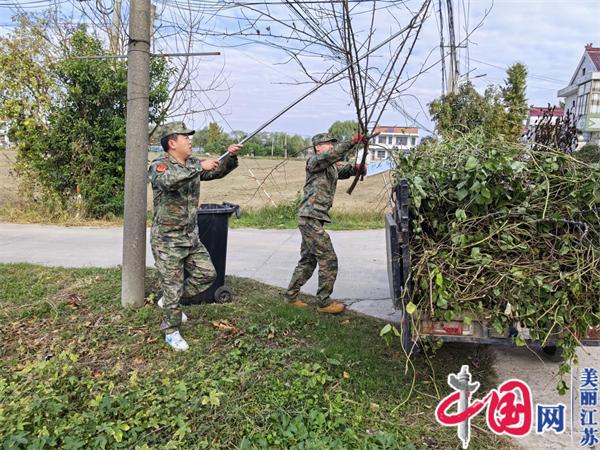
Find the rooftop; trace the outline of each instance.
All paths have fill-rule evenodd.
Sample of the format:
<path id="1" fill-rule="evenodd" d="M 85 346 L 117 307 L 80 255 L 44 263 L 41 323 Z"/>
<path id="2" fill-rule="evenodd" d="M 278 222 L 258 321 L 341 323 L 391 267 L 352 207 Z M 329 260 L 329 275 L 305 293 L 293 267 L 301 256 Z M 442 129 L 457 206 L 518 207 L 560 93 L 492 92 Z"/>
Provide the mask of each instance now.
<path id="1" fill-rule="evenodd" d="M 418 128 L 414 127 L 395 127 L 382 126 L 374 128 L 376 133 L 385 134 L 389 133 L 400 134 L 411 134 L 418 135 Z"/>

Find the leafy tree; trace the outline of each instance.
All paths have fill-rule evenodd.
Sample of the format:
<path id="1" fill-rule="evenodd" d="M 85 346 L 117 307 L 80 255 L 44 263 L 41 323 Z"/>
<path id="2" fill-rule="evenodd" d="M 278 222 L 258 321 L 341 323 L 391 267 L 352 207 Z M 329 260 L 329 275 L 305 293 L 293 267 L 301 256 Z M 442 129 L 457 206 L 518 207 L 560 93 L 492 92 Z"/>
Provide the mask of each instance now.
<path id="1" fill-rule="evenodd" d="M 87 33 L 83 26 L 68 34 L 52 65 L 43 67 L 56 82 L 57 88 L 49 102 L 42 126 L 33 127 L 29 124 L 37 117 L 32 112 L 11 117 L 14 131 L 17 137 L 17 172 L 35 187 L 46 201 L 53 200 L 63 207 L 68 207 L 80 191 L 83 208 L 92 217 L 122 214 L 124 182 L 125 138 L 125 124 L 127 97 L 127 65 L 122 61 L 91 59 L 76 59 L 72 57 L 103 54 L 102 42 Z M 167 83 L 169 70 L 164 59 L 152 59 L 151 66 L 150 121 L 157 123 L 161 118 L 157 116 L 168 99 Z M 19 93 L 11 90 L 10 95 L 14 97 Z"/>
<path id="2" fill-rule="evenodd" d="M 198 143 L 199 146 L 203 147 L 206 152 L 213 153 L 220 153 L 224 152 L 226 148 L 233 140 L 214 122 L 210 122 L 208 127 L 196 133 L 198 135 L 194 142 Z"/>
<path id="3" fill-rule="evenodd" d="M 303 137 L 299 135 L 294 135 L 289 137 L 287 142 L 288 144 L 288 156 L 294 155 L 306 149 L 310 144 L 310 140 Z"/>
<path id="4" fill-rule="evenodd" d="M 339 140 L 348 140 L 352 138 L 353 134 L 358 131 L 358 124 L 356 121 L 348 120 L 346 121 L 337 121 L 332 124 L 329 128 L 328 132 L 333 135 Z"/>
<path id="5" fill-rule="evenodd" d="M 526 85 L 527 69 L 522 63 L 517 63 L 508 68 L 507 73 L 507 78 L 505 85 L 502 89 L 502 94 L 506 111 L 506 118 L 505 133 L 507 140 L 516 141 L 520 138 L 523 132 L 523 122 L 527 117 L 528 107 L 526 95 Z"/>
<path id="6" fill-rule="evenodd" d="M 308 140 L 298 135 L 292 135 L 282 132 L 261 132 L 244 143 L 244 147 L 240 153 L 242 155 L 285 157 L 287 148 L 287 155 L 291 157 L 300 152 L 308 145 Z M 223 152 L 228 145 L 233 142 L 239 142 L 248 134 L 240 130 L 235 130 L 229 134 L 222 131 L 220 127 L 215 123 L 210 123 L 207 127 L 197 131 L 193 139 L 193 145 L 199 146 L 212 153 L 216 153 Z"/>
<path id="7" fill-rule="evenodd" d="M 49 48 L 48 43 L 44 36 L 46 31 L 44 21 L 35 22 L 25 16 L 18 16 L 17 21 L 18 25 L 10 35 L 0 38 L 0 116 L 19 126 L 10 128 L 9 133 L 11 140 L 15 142 L 26 137 L 30 132 L 47 127 L 47 115 L 58 89 L 56 77 L 53 69 L 56 63 L 56 58 Z"/>
<path id="8" fill-rule="evenodd" d="M 521 64 L 515 64 L 508 69 L 507 73 L 508 77 L 504 86 L 489 85 L 482 96 L 469 81 L 459 86 L 458 93 L 449 93 L 434 101 L 429 106 L 431 115 L 441 136 L 445 138 L 452 138 L 480 129 L 487 139 L 501 139 L 507 141 L 517 142 L 522 134 L 523 121 L 526 117 L 528 109 L 525 94 L 527 69 Z"/>
<path id="9" fill-rule="evenodd" d="M 449 93 L 439 99 L 433 101 L 430 105 L 430 112 L 435 122 L 438 132 L 444 137 L 448 137 L 466 133 L 469 131 L 483 126 L 488 109 L 485 98 L 477 92 L 472 83 L 468 82 L 460 85 L 457 93 Z"/>

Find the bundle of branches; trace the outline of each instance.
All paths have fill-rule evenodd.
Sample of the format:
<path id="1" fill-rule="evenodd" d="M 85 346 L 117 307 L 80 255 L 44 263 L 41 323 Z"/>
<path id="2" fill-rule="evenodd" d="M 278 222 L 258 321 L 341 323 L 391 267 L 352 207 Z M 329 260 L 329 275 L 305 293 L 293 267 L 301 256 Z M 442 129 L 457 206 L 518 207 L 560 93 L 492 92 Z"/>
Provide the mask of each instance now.
<path id="1" fill-rule="evenodd" d="M 253 42 L 257 41 L 284 51 L 292 61 L 296 62 L 315 86 L 323 86 L 346 78 L 348 88 L 356 114 L 359 133 L 372 135 L 388 103 L 394 103 L 425 69 L 424 65 L 412 75 L 407 75 L 406 68 L 424 23 L 429 14 L 431 0 L 420 0 L 418 8 L 412 9 L 407 1 L 357 2 L 344 0 L 334 2 L 328 1 L 318 2 L 284 1 L 275 6 L 268 2 L 258 2 L 242 5 L 243 18 L 238 20 L 236 32 L 229 29 L 225 34 L 240 37 Z M 376 25 L 380 20 L 389 23 L 389 29 L 376 31 Z M 364 166 L 369 146 L 365 144 L 360 164 Z M 358 179 L 358 174 L 347 193 L 352 193 Z M 321 60 L 319 66 L 314 65 L 315 59 Z M 323 67 L 322 61 L 326 61 L 330 67 Z"/>
<path id="2" fill-rule="evenodd" d="M 485 142 L 481 134 L 473 134 L 453 141 L 430 143 L 407 155 L 400 155 L 396 175 L 407 178 L 411 189 L 411 282 L 413 286 L 408 311 L 424 317 L 433 317 L 439 320 L 484 320 L 500 334 L 517 325 L 528 329 L 531 337 L 544 343 L 554 340 L 563 350 L 563 371 L 567 371 L 580 338 L 600 322 L 600 167 L 580 161 L 563 151 L 531 150 L 522 145 L 503 142 Z M 526 344 L 522 335 L 515 338 L 518 345 Z"/>
<path id="3" fill-rule="evenodd" d="M 563 116 L 556 117 L 554 114 L 556 107 L 549 104 L 544 111 L 542 118 L 537 122 L 535 126 L 529 129 L 524 136 L 526 142 L 530 143 L 534 150 L 543 150 L 552 148 L 568 152 L 573 151 L 577 146 L 577 131 L 575 114 L 568 110 Z"/>

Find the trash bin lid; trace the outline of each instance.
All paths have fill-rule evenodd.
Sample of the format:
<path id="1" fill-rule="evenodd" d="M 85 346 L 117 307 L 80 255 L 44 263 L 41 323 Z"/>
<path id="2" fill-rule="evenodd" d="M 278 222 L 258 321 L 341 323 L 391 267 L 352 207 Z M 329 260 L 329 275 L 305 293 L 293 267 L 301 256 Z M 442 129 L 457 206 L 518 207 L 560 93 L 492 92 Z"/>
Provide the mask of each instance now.
<path id="1" fill-rule="evenodd" d="M 205 203 L 207 204 L 201 204 L 197 210 L 197 214 L 200 215 L 223 214 L 230 214 L 234 213 L 239 206 L 237 205 L 222 203 L 224 204 Z"/>

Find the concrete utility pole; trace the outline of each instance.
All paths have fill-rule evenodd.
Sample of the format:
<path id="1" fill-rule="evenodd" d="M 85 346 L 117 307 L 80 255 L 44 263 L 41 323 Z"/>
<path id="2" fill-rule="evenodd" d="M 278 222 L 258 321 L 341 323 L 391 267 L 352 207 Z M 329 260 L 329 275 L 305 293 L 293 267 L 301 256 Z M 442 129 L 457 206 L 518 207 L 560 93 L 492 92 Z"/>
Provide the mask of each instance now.
<path id="1" fill-rule="evenodd" d="M 447 0 L 448 30 L 449 35 L 450 61 L 448 73 L 448 85 L 447 89 L 448 93 L 458 93 L 459 71 L 457 57 L 454 21 L 453 4 L 452 0 Z"/>
<path id="2" fill-rule="evenodd" d="M 149 74 L 151 27 L 150 8 L 150 0 L 131 0 L 130 15 L 128 54 L 126 138 L 125 191 L 123 249 L 122 282 L 122 291 L 121 302 L 123 306 L 139 307 L 144 304 L 145 261 L 146 247 L 146 213 L 147 209 L 146 190 L 146 176 L 148 148 Z"/>

